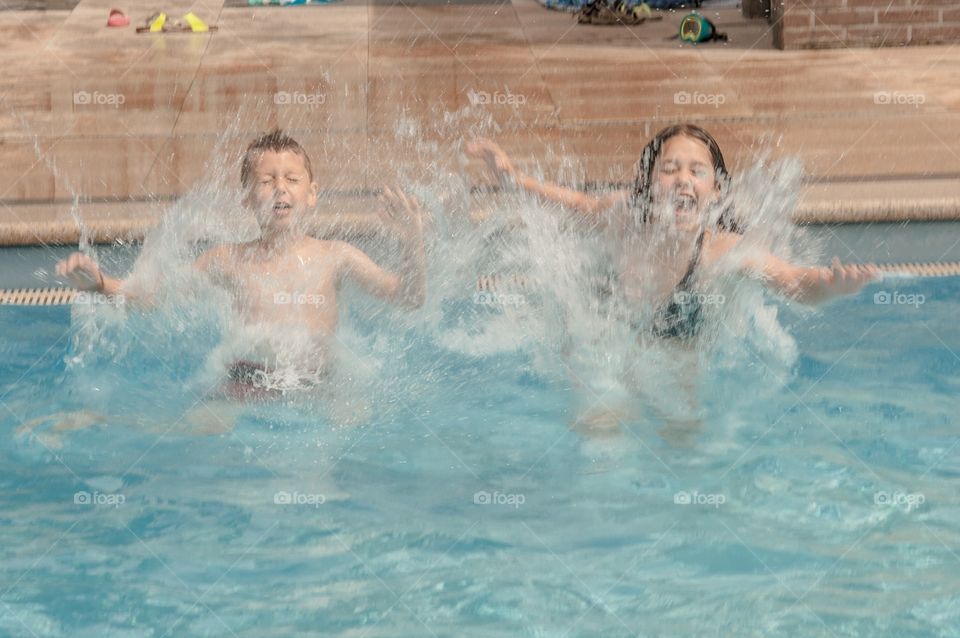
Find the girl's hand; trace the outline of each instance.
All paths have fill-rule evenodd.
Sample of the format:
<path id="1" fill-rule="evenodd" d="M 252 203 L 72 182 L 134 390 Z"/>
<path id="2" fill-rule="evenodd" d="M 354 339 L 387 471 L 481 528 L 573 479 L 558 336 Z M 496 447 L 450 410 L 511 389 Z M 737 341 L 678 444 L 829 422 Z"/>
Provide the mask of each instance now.
<path id="1" fill-rule="evenodd" d="M 467 143 L 465 150 L 468 155 L 477 158 L 483 159 L 493 176 L 501 180 L 506 179 L 516 179 L 518 174 L 510 159 L 504 151 L 494 141 L 484 138 L 479 138 Z"/>
<path id="2" fill-rule="evenodd" d="M 93 291 L 102 292 L 104 287 L 104 276 L 97 263 L 90 257 L 80 252 L 76 252 L 57 264 L 56 269 L 57 276 L 65 280 L 74 288 L 84 291 Z"/>
<path id="3" fill-rule="evenodd" d="M 824 290 L 832 296 L 844 295 L 857 293 L 867 285 L 880 279 L 880 272 L 874 264 L 852 264 L 842 265 L 838 257 L 834 257 L 832 264 L 829 268 L 825 268 L 821 284 Z"/>

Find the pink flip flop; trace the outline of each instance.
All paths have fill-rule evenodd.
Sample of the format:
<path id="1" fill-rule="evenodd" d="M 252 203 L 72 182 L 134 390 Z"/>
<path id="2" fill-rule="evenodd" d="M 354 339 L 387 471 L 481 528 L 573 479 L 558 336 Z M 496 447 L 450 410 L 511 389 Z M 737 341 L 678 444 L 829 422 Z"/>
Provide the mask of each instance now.
<path id="1" fill-rule="evenodd" d="M 124 27 L 130 25 L 130 20 L 124 13 L 124 12 L 118 9 L 111 9 L 107 22 L 107 27 Z"/>

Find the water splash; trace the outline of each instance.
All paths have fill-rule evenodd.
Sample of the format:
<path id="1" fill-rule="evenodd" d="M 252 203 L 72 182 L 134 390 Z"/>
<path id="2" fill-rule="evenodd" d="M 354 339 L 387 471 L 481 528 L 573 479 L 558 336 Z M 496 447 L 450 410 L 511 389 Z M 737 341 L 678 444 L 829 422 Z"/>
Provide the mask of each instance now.
<path id="1" fill-rule="evenodd" d="M 798 161 L 760 162 L 737 175 L 721 206 L 735 209 L 745 231 L 738 246 L 699 279 L 696 294 L 705 297 L 702 336 L 687 343 L 654 338 L 645 326 L 663 299 L 653 294 L 643 303 L 611 292 L 630 287 L 623 278 L 626 271 L 643 271 L 640 283 L 664 279 L 668 293 L 692 255 L 693 236 L 668 225 L 638 225 L 627 208 L 612 212 L 628 221 L 625 226 L 601 228 L 524 193 L 508 189 L 476 190 L 469 181 L 458 131 L 486 134 L 501 128 L 488 114 L 470 107 L 424 121 L 398 115 L 392 134 L 406 161 L 398 170 L 401 186 L 417 195 L 428 208 L 427 236 L 429 295 L 423 308 L 410 314 L 394 310 L 347 287 L 342 296 L 340 329 L 332 345 L 351 372 L 338 378 L 349 379 L 359 394 L 402 396 L 443 384 L 446 375 L 466 357 L 492 359 L 520 354 L 543 379 L 577 388 L 584 406 L 627 403 L 631 414 L 655 406 L 654 414 L 702 418 L 704 407 L 752 402 L 787 383 L 798 351 L 757 281 L 738 275 L 732 264 L 752 252 L 767 251 L 793 261 L 812 262 L 818 251 L 789 219 L 799 194 L 801 170 Z M 77 366 L 94 356 L 114 361 L 128 355 L 132 347 L 177 355 L 190 363 L 169 368 L 189 373 L 191 390 L 199 396 L 221 379 L 232 360 L 270 359 L 274 370 L 264 384 L 271 389 L 292 390 L 304 384 L 304 369 L 317 369 L 304 358 L 312 338 L 295 330 L 273 333 L 267 327 L 247 324 L 232 311 L 230 299 L 191 270 L 191 261 L 212 243 L 250 241 L 258 232 L 253 215 L 245 212 L 236 178 L 241 153 L 247 141 L 239 116 L 219 139 L 201 180 L 165 213 L 159 225 L 149 233 L 128 283 L 130 290 L 156 297 L 151 318 L 121 319 L 89 310 L 77 334 L 72 361 Z M 359 245 L 388 269 L 400 262 L 396 242 L 387 237 L 363 238 Z M 543 165 L 560 165 L 564 182 L 584 183 L 582 167 L 556 150 L 543 157 Z M 331 188 L 320 206 L 336 210 Z M 478 277 L 494 275 L 493 285 L 478 288 Z M 325 176 L 316 177 L 325 184 L 337 184 Z M 115 321 L 130 321 L 124 329 Z"/>

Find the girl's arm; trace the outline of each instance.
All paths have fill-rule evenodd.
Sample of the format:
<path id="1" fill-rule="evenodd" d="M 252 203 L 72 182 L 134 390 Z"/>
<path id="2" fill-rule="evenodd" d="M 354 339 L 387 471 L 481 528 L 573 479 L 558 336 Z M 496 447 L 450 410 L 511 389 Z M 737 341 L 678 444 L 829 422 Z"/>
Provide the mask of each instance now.
<path id="1" fill-rule="evenodd" d="M 749 277 L 760 278 L 769 290 L 804 304 L 813 305 L 825 302 L 836 297 L 857 293 L 867 285 L 880 279 L 879 269 L 873 264 L 843 264 L 835 256 L 830 267 L 806 267 L 792 264 L 768 252 L 760 251 L 744 256 L 738 264 L 740 271 Z M 715 250 L 721 254 L 728 252 L 741 239 L 738 235 L 726 233 L 717 238 Z"/>
<path id="2" fill-rule="evenodd" d="M 835 256 L 830 267 L 804 267 L 793 265 L 773 255 L 768 254 L 748 261 L 745 266 L 748 271 L 760 274 L 769 288 L 798 302 L 811 305 L 822 303 L 836 297 L 858 293 L 864 287 L 880 278 L 879 272 L 874 264 L 850 264 L 842 265 Z"/>
<path id="3" fill-rule="evenodd" d="M 629 196 L 627 192 L 620 191 L 601 197 L 595 197 L 585 193 L 547 182 L 540 182 L 518 171 L 504 151 L 493 141 L 481 138 L 467 144 L 466 151 L 471 156 L 484 159 L 493 174 L 503 180 L 512 181 L 525 190 L 553 202 L 575 210 L 584 215 L 592 216 L 606 211 L 623 201 Z"/>

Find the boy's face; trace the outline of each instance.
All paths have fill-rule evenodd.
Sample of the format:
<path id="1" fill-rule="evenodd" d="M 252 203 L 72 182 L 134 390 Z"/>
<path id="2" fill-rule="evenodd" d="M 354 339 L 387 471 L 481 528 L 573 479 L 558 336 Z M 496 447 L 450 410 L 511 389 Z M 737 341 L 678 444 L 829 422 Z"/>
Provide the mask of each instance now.
<path id="1" fill-rule="evenodd" d="M 317 204 L 318 185 L 311 181 L 302 157 L 297 153 L 289 151 L 263 151 L 254 163 L 246 201 L 247 206 L 252 208 L 262 230 L 277 230 L 290 226 L 292 220 Z"/>
<path id="2" fill-rule="evenodd" d="M 703 211 L 719 194 L 719 188 L 709 149 L 702 141 L 683 135 L 676 135 L 665 142 L 655 168 L 654 201 L 669 203 L 670 210 L 677 216 L 678 221 L 692 222 L 697 220 Z"/>

